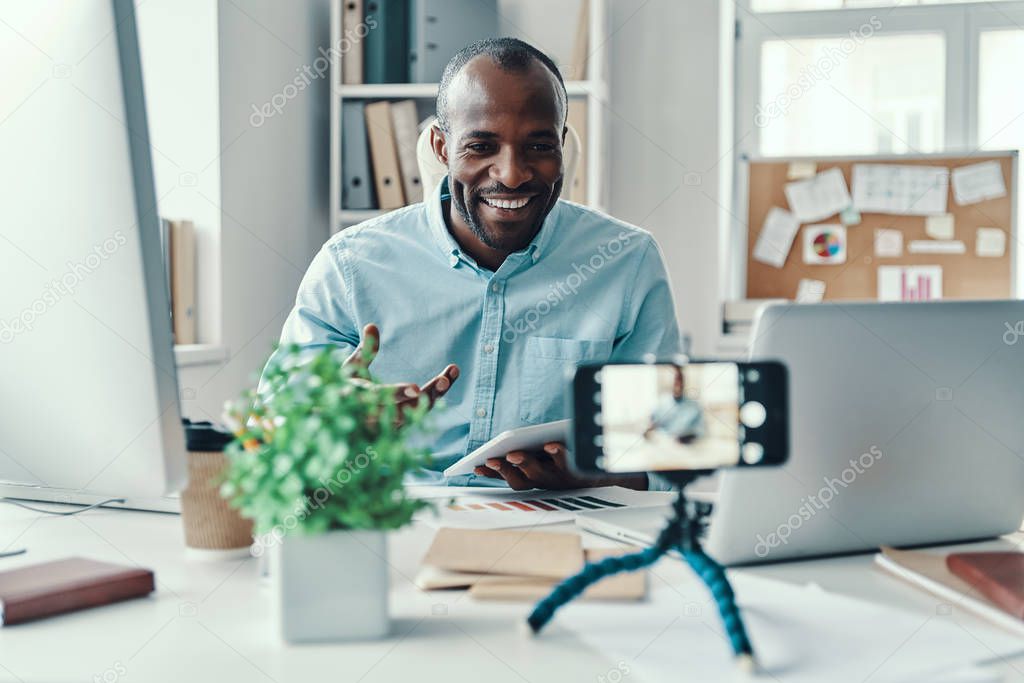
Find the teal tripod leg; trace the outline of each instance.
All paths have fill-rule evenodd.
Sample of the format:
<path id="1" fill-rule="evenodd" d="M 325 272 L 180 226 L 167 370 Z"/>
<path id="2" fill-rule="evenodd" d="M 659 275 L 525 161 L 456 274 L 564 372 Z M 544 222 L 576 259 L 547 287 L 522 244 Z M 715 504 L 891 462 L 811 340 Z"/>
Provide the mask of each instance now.
<path id="1" fill-rule="evenodd" d="M 533 633 L 538 633 L 550 620 L 560 608 L 580 595 L 586 588 L 608 576 L 627 571 L 633 571 L 651 565 L 682 540 L 682 526 L 680 522 L 681 515 L 685 513 L 685 500 L 681 494 L 674 505 L 674 518 L 661 532 L 654 545 L 642 551 L 618 557 L 608 557 L 596 563 L 587 563 L 579 573 L 560 582 L 547 597 L 538 602 L 528 617 L 527 622 Z"/>
<path id="2" fill-rule="evenodd" d="M 752 658 L 753 650 L 738 607 L 736 603 L 734 593 L 723 568 L 703 551 L 695 540 L 690 550 L 679 548 L 690 567 L 702 579 L 714 598 L 729 640 L 735 655 L 739 657 L 745 655 Z"/>
<path id="3" fill-rule="evenodd" d="M 684 495 L 681 491 L 673 506 L 674 517 L 661 532 L 654 545 L 642 551 L 618 557 L 609 557 L 596 563 L 587 563 L 579 573 L 559 583 L 548 596 L 541 600 L 527 618 L 527 622 L 533 633 L 538 633 L 551 619 L 558 610 L 584 592 L 586 588 L 608 576 L 627 571 L 634 571 L 653 564 L 672 548 L 678 549 L 694 572 L 700 577 L 714 598 L 734 653 L 745 668 L 752 669 L 754 664 L 752 647 L 735 600 L 734 593 L 723 568 L 703 551 L 697 537 L 699 525 L 692 506 L 688 506 Z"/>

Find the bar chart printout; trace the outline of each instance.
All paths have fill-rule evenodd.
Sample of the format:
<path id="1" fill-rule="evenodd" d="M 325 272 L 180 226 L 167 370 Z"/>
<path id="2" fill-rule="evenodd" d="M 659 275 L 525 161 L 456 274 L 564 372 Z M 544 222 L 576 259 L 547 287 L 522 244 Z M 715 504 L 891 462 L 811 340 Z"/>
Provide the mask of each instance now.
<path id="1" fill-rule="evenodd" d="M 940 300 L 942 296 L 942 266 L 925 265 L 927 266 L 882 266 L 878 268 L 878 289 L 877 294 L 878 300 L 883 302 L 904 301 L 923 301 Z"/>

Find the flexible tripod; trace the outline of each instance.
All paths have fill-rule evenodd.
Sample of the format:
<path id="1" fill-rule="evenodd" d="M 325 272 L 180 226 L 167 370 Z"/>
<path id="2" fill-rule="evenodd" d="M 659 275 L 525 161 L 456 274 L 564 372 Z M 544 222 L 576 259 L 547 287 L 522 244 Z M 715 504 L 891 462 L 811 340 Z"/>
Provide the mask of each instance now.
<path id="1" fill-rule="evenodd" d="M 652 546 L 636 553 L 606 558 L 594 563 L 587 563 L 581 571 L 558 584 L 549 595 L 537 603 L 526 622 L 535 635 L 550 621 L 556 611 L 577 597 L 591 585 L 609 576 L 623 572 L 634 571 L 653 564 L 670 550 L 677 548 L 692 569 L 702 580 L 713 595 L 736 658 L 742 668 L 752 672 L 754 665 L 753 650 L 735 600 L 734 593 L 723 568 L 703 551 L 698 538 L 704 514 L 694 502 L 686 499 L 683 488 L 698 477 L 709 472 L 675 472 L 665 476 L 680 489 L 673 505 L 673 515 Z"/>

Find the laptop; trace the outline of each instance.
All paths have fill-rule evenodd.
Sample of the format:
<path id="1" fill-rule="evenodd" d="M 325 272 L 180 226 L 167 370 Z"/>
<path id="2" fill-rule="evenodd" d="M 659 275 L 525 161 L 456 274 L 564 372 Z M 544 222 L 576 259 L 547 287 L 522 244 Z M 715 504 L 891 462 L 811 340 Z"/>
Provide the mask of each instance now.
<path id="1" fill-rule="evenodd" d="M 883 545 L 904 546 L 939 544 L 989 538 L 1018 530 L 1024 515 L 1024 339 L 1010 334 L 1024 318 L 1024 301 L 952 301 L 948 302 L 787 304 L 765 307 L 755 324 L 751 359 L 779 359 L 790 368 L 790 460 L 782 467 L 723 471 L 704 546 L 722 564 L 739 565 L 868 551 Z M 576 523 L 590 531 L 636 543 L 652 543 L 669 511 L 657 509 L 583 513 Z"/>

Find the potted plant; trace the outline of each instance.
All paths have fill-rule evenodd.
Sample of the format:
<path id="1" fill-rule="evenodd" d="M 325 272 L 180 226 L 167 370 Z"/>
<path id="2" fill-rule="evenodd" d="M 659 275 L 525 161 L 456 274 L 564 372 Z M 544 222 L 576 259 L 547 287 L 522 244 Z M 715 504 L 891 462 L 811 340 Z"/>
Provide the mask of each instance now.
<path id="1" fill-rule="evenodd" d="M 270 550 L 283 636 L 289 642 L 341 640 L 381 637 L 389 631 L 386 532 L 406 525 L 427 502 L 410 498 L 403 487 L 403 475 L 428 463 L 427 449 L 414 446 L 409 437 L 423 427 L 428 408 L 425 400 L 402 410 L 394 404 L 394 389 L 374 382 L 367 368 L 372 355 L 344 358 L 342 349 L 330 347 L 311 355 L 292 345 L 264 370 L 261 392 L 249 391 L 242 400 L 226 405 L 225 417 L 237 436 L 227 449 L 228 463 L 220 493 L 244 516 L 253 519 L 260 538 L 253 547 L 254 555 Z"/>

